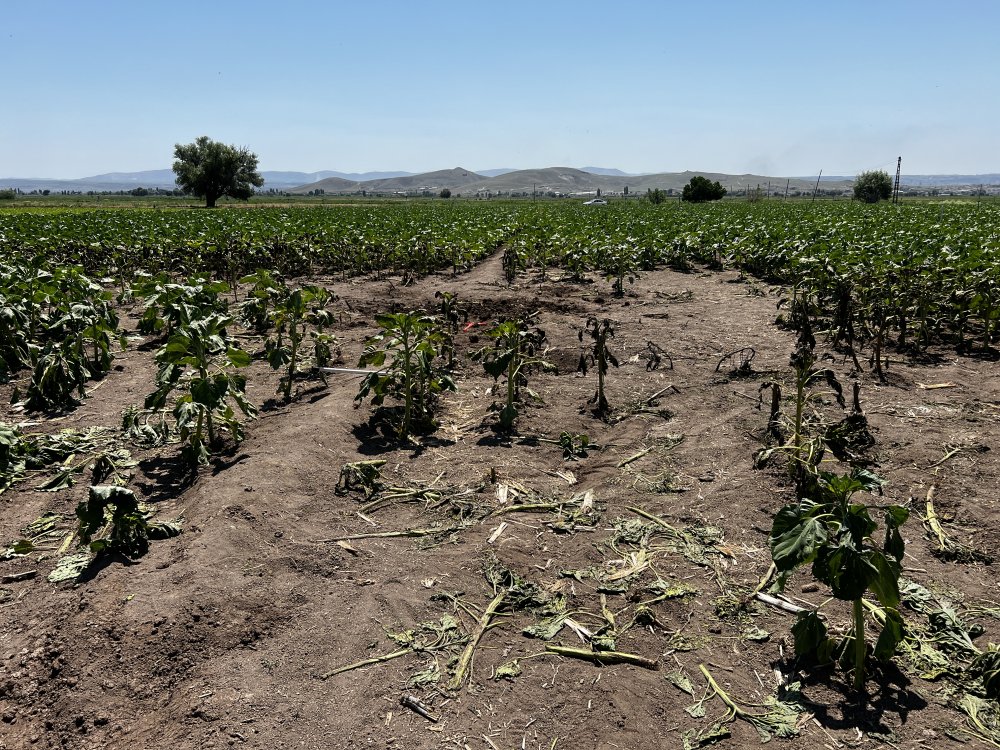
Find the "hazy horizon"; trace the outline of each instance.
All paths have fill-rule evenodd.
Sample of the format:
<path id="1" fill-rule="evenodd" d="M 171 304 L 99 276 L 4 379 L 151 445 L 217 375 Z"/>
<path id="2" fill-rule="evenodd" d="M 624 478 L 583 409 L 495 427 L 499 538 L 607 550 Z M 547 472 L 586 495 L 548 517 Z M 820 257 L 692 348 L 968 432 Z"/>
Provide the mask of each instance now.
<path id="1" fill-rule="evenodd" d="M 0 174 L 0 179 L 34 180 L 43 181 L 81 181 L 105 175 L 131 174 L 145 172 L 170 171 L 170 167 L 155 167 L 147 169 L 127 170 L 111 169 L 84 175 L 26 175 Z M 366 169 L 349 172 L 330 168 L 298 170 L 260 168 L 261 172 L 287 173 L 292 172 L 308 175 L 330 172 L 359 175 L 385 173 L 399 173 L 403 170 L 385 169 Z M 961 172 L 917 173 L 903 169 L 901 173 L 903 177 L 991 176 L 1000 174 L 1000 170 L 993 172 L 965 173 Z M 753 173 L 716 172 L 712 170 L 665 170 L 657 172 L 647 171 L 623 174 L 622 177 L 640 177 L 658 174 L 675 174 L 687 171 L 695 172 L 724 174 L 735 177 Z M 760 174 L 762 176 L 784 179 L 817 179 L 820 175 Z M 824 171 L 822 175 L 823 180 L 840 178 L 853 179 L 857 174 L 842 174 Z M 522 169 L 486 168 L 468 170 L 481 175 L 499 169 L 507 171 L 522 171 Z M 568 168 L 564 166 L 550 165 L 546 167 L 528 167 L 523 169 L 533 170 Z M 586 171 L 585 167 L 567 167 L 571 169 Z M 453 167 L 443 167 L 426 171 L 432 172 Z M 894 174 L 894 168 L 885 167 L 885 171 Z M 417 175 L 422 173 L 405 172 L 406 175 Z M 593 167 L 604 169 L 614 169 L 614 167 Z"/>
<path id="2" fill-rule="evenodd" d="M 983 174 L 1000 172 L 996 123 L 1000 110 L 993 79 L 1000 53 L 991 35 L 1000 17 L 1000 4 L 975 0 L 952 6 L 928 2 L 808 4 L 718 2 L 710 6 L 590 2 L 508 3 L 503 6 L 384 3 L 375 8 L 349 5 L 275 7 L 261 2 L 138 4 L 115 1 L 93 6 L 64 3 L 11 5 L 6 11 L 0 53 L 12 75 L 4 82 L 8 116 L 0 120 L 0 177 L 65 179 L 169 168 L 174 145 L 202 136 L 251 148 L 265 171 L 424 172 L 459 166 L 474 170 L 584 164 L 642 173 L 693 171 L 781 176 L 852 175 L 873 168 L 893 172 L 899 154 L 906 174 Z"/>

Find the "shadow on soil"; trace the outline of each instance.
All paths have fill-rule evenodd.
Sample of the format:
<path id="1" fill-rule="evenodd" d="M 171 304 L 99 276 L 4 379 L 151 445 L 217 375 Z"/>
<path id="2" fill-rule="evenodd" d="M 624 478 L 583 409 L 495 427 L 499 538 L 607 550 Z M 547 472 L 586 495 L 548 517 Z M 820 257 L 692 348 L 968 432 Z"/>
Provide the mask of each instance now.
<path id="1" fill-rule="evenodd" d="M 223 458 L 219 458 L 212 463 L 212 476 L 216 476 L 235 465 L 242 463 L 250 458 L 250 454 L 244 453 L 234 456 L 231 451 Z"/>
<path id="2" fill-rule="evenodd" d="M 910 689 L 911 681 L 893 665 L 888 664 L 870 674 L 864 693 L 858 694 L 843 679 L 843 675 L 831 668 L 816 671 L 803 680 L 803 692 L 807 693 L 810 687 L 822 687 L 838 695 L 838 700 L 827 704 L 809 703 L 809 709 L 823 727 L 835 730 L 849 730 L 858 728 L 867 733 L 891 735 L 896 721 L 885 722 L 886 715 L 898 718 L 899 722 L 905 724 L 910 713 L 927 707 L 928 703 L 922 696 Z"/>
<path id="3" fill-rule="evenodd" d="M 76 580 L 76 584 L 83 584 L 91 581 L 97 578 L 100 573 L 114 564 L 119 563 L 127 568 L 138 563 L 119 553 L 111 553 L 101 555 L 83 570 Z"/>
<path id="4" fill-rule="evenodd" d="M 145 459 L 139 462 L 139 467 L 148 481 L 138 481 L 136 484 L 148 502 L 158 502 L 174 498 L 193 485 L 197 475 L 191 471 L 189 465 L 183 461 L 179 455 L 172 456 L 161 456 Z"/>
<path id="5" fill-rule="evenodd" d="M 454 440 L 436 437 L 430 432 L 414 434 L 405 439 L 400 439 L 396 433 L 395 426 L 398 422 L 397 407 L 385 409 L 378 409 L 369 418 L 367 422 L 355 425 L 352 429 L 352 433 L 359 442 L 358 452 L 367 456 L 376 456 L 395 451 L 410 451 L 413 458 L 420 456 L 426 449 L 447 447 L 455 444 Z"/>
<path id="6" fill-rule="evenodd" d="M 286 402 L 283 398 L 278 398 L 274 397 L 266 399 L 259 408 L 260 412 L 265 413 L 272 412 L 282 409 L 287 409 L 297 402 L 305 402 L 313 404 L 328 397 L 330 393 L 325 385 L 320 384 L 295 393 L 291 400 Z"/>

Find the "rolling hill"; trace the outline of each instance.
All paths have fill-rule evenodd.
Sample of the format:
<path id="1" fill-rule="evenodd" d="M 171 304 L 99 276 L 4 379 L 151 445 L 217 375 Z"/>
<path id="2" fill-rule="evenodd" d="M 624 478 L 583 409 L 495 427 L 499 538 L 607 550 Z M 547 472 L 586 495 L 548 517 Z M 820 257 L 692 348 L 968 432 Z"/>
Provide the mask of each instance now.
<path id="1" fill-rule="evenodd" d="M 651 189 L 657 189 L 680 191 L 696 173 L 713 181 L 717 180 L 730 191 L 736 192 L 759 185 L 764 190 L 770 182 L 772 192 L 785 189 L 785 179 L 752 174 L 738 175 L 690 171 L 641 175 L 617 175 L 597 174 L 567 167 L 551 167 L 542 169 L 520 170 L 466 184 L 461 189 L 464 194 L 483 193 L 548 193 L 588 195 L 594 193 L 599 189 L 608 194 L 622 193 L 626 185 L 633 194 Z M 790 179 L 789 190 L 805 191 L 813 189 L 814 181 L 799 179 Z M 850 189 L 852 182 L 847 180 L 836 182 L 823 182 L 823 189 Z"/>
<path id="2" fill-rule="evenodd" d="M 466 169 L 456 168 L 419 174 L 349 183 L 350 187 L 346 188 L 341 184 L 345 181 L 336 178 L 326 179 L 293 188 L 289 192 L 300 194 L 321 189 L 325 192 L 354 192 L 360 190 L 378 193 L 419 193 L 424 191 L 437 192 L 445 188 L 453 191 L 463 189 L 468 184 L 490 179 Z"/>
<path id="3" fill-rule="evenodd" d="M 686 171 L 645 174 L 626 174 L 616 169 L 593 167 L 578 168 L 551 167 L 538 169 L 490 169 L 477 172 L 462 167 L 417 174 L 400 171 L 348 173 L 329 170 L 313 172 L 281 171 L 262 171 L 265 182 L 263 189 L 302 194 L 319 189 L 331 194 L 346 194 L 364 191 L 377 194 L 406 194 L 437 193 L 444 188 L 466 195 L 487 193 L 494 194 L 557 193 L 563 195 L 592 195 L 598 190 L 611 194 L 621 194 L 627 185 L 631 194 L 643 193 L 648 189 L 681 190 L 696 173 L 718 181 L 732 193 L 759 186 L 766 190 L 769 183 L 772 194 L 780 194 L 785 190 L 786 180 L 790 191 L 811 192 L 816 182 L 815 177 L 778 177 L 752 174 L 734 175 L 719 173 Z M 167 169 L 134 172 L 112 172 L 76 179 L 28 178 L 0 178 L 0 188 L 16 188 L 22 191 L 119 192 L 141 187 L 171 190 L 175 187 L 173 171 Z M 970 188 L 1000 185 L 1000 174 L 957 175 L 902 175 L 903 188 Z M 820 184 L 824 190 L 849 190 L 853 182 L 853 176 L 824 176 Z"/>
<path id="4" fill-rule="evenodd" d="M 0 178 L 0 188 L 17 188 L 23 191 L 40 190 L 83 192 L 109 192 L 126 191 L 139 188 L 171 190 L 175 188 L 174 172 L 170 169 L 130 172 L 114 172 L 73 179 L 37 178 Z M 328 170 L 315 172 L 283 171 L 265 171 L 260 172 L 264 180 L 263 189 L 287 190 L 309 183 L 325 180 L 341 180 L 337 191 L 350 191 L 349 187 L 362 180 L 387 179 L 408 176 L 413 173 L 398 171 L 355 173 L 346 173 Z"/>
<path id="5" fill-rule="evenodd" d="M 550 167 L 541 169 L 515 170 L 491 177 L 459 168 L 378 180 L 352 182 L 331 178 L 299 186 L 289 191 L 296 194 L 304 194 L 320 189 L 327 193 L 349 193 L 363 191 L 378 194 L 437 192 L 444 188 L 463 195 L 486 194 L 538 194 L 583 195 L 595 194 L 598 189 L 609 194 L 622 193 L 627 185 L 632 194 L 655 188 L 680 191 L 695 174 L 701 174 L 712 180 L 717 180 L 730 191 L 737 192 L 760 185 L 763 190 L 770 182 L 772 191 L 784 190 L 785 179 L 756 175 L 729 175 L 718 173 L 690 172 L 631 175 L 598 174 L 568 167 Z M 802 191 L 812 190 L 815 181 L 791 178 L 788 189 Z M 851 180 L 823 182 L 824 189 L 850 189 Z"/>

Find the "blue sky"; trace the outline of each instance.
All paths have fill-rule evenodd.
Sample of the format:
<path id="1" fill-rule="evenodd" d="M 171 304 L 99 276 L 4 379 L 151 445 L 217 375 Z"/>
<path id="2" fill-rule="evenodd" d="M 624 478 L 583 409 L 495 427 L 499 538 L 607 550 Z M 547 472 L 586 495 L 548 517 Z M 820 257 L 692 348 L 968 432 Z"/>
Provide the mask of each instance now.
<path id="1" fill-rule="evenodd" d="M 871 168 L 893 169 L 901 153 L 905 173 L 1000 173 L 1000 2 L 978 1 L 703 2 L 551 1 L 518 2 L 228 2 L 83 2 L 50 0 L 44 3 L 5 3 L 0 18 L 0 62 L 4 71 L 0 106 L 0 176 L 63 177 L 170 167 L 173 145 L 203 135 L 254 149 L 263 169 L 364 171 L 601 165 L 636 172 L 695 170 L 779 175 L 848 174 Z"/>

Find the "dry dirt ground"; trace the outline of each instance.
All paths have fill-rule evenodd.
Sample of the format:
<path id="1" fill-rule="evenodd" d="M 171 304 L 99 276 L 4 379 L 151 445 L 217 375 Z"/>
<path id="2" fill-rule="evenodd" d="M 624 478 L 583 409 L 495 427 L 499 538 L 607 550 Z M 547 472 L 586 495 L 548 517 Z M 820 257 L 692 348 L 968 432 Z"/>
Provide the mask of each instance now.
<path id="1" fill-rule="evenodd" d="M 780 464 L 761 470 L 752 467 L 768 417 L 757 406 L 759 386 L 770 379 L 787 380 L 793 335 L 774 326 L 779 291 L 717 272 L 645 274 L 619 299 L 602 278 L 583 285 L 525 275 L 508 288 L 496 257 L 463 276 L 439 275 L 402 288 L 398 280 L 319 280 L 337 293 L 344 364 L 353 367 L 378 310 L 434 309 L 436 291 L 455 291 L 475 322 L 537 310 L 560 372 L 530 377 L 542 401 L 523 410 L 516 434 L 507 439 L 492 430 L 490 379 L 466 356 L 479 330 L 459 333 L 458 391 L 443 397 L 438 431 L 410 447 L 384 445 L 366 430 L 371 407 L 354 408 L 358 377 L 334 375 L 326 390 L 304 382 L 300 399 L 264 410 L 239 448 L 183 487 L 172 468 L 177 445 L 144 454 L 131 486 L 165 518 L 182 518 L 184 532 L 153 544 L 145 557 L 103 565 L 76 585 L 48 583 L 55 552 L 0 562 L 0 748 L 391 748 L 527 749 L 680 747 L 684 731 L 706 728 L 726 711 L 719 698 L 706 702 L 704 719 L 685 712 L 706 690 L 701 663 L 737 701 L 760 704 L 794 674 L 789 614 L 746 598 L 769 567 L 767 540 L 772 514 L 793 495 Z M 862 373 L 861 399 L 877 442 L 872 452 L 889 501 L 912 505 L 904 575 L 965 604 L 1000 599 L 992 567 L 941 561 L 932 555 L 920 517 L 930 485 L 949 534 L 984 551 L 996 550 L 1000 535 L 998 503 L 1000 395 L 995 363 L 942 350 L 919 361 L 895 354 L 886 386 Z M 803 675 L 807 710 L 793 747 L 957 747 L 946 731 L 963 718 L 936 698 L 936 686 L 891 669 L 872 675 L 862 702 L 836 670 Z M 465 647 L 419 652 L 321 679 L 334 668 L 401 649 L 386 633 L 413 629 L 419 644 L 435 638 L 419 627 L 450 614 L 468 635 L 495 595 L 483 567 L 495 560 L 549 597 L 564 596 L 573 621 L 593 631 L 615 618 L 618 650 L 656 661 L 657 670 L 624 664 L 598 665 L 545 652 L 546 643 L 583 646 L 569 625 L 547 642 L 521 633 L 541 615 L 506 601 L 479 643 L 466 685 L 449 692 L 449 663 Z M 122 409 L 152 391 L 154 346 L 132 347 L 79 409 L 33 429 L 117 426 Z M 608 376 L 608 398 L 620 419 L 601 421 L 587 407 L 597 376 L 577 377 L 578 332 L 590 315 L 617 321 L 613 346 L 622 365 Z M 66 531 L 86 483 L 55 494 L 33 491 L 29 481 L 0 498 L 0 543 L 17 539 L 25 525 L 47 510 L 64 514 Z M 334 493 L 344 463 L 379 458 L 388 484 L 439 492 L 431 502 L 388 502 L 362 512 L 364 497 Z M 613 535 L 626 521 L 646 521 L 630 507 L 655 515 L 709 550 L 655 547 L 647 553 Z M 747 345 L 755 348 L 754 376 L 733 378 L 715 370 L 721 355 Z M 250 397 L 259 404 L 274 398 L 276 376 L 259 360 L 250 371 Z M 563 432 L 588 435 L 601 448 L 570 462 L 553 442 Z M 799 573 L 787 588 L 790 600 L 809 605 L 827 599 Z M 761 741 L 750 723 L 735 721 L 724 747 L 757 747 Z M 636 618 L 657 577 L 677 589 Z M 331 541 L 350 535 L 432 528 L 437 534 Z M 536 503 L 566 505 L 532 512 L 509 512 L 519 490 Z M 647 371 L 647 341 L 657 343 L 674 361 Z M 419 698 L 438 720 L 434 723 L 399 703 L 404 694 Z M 413 687 L 409 681 L 437 662 L 441 682 Z M 1000 622 L 984 617 L 980 645 L 1000 639 Z M 690 678 L 696 696 L 686 695 L 667 678 L 681 671 Z M 498 669 L 517 658 L 521 672 L 513 679 L 495 679 Z M 847 624 L 846 607 L 827 605 L 834 623 Z M 831 364 L 849 384 L 849 365 L 839 355 Z M 11 582 L 6 576 L 37 569 L 36 577 Z M 590 489 L 594 506 L 580 510 L 580 497 Z"/>

